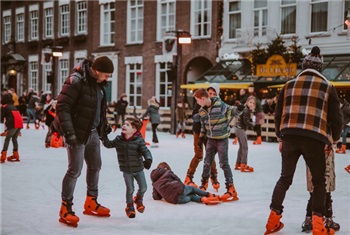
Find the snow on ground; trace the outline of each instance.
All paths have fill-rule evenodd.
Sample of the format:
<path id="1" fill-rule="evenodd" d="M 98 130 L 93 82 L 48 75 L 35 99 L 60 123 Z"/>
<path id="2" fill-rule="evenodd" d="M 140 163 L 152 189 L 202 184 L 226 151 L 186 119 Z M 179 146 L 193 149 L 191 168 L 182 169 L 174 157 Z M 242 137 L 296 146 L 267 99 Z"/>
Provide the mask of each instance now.
<path id="1" fill-rule="evenodd" d="M 107 218 L 94 217 L 82 214 L 86 194 L 85 173 L 85 166 L 76 186 L 73 209 L 80 218 L 79 226 L 75 229 L 58 222 L 58 214 L 61 201 L 60 196 L 62 179 L 67 168 L 67 160 L 65 148 L 44 148 L 45 130 L 24 130 L 19 140 L 21 163 L 6 162 L 0 166 L 1 198 L 0 204 L 1 210 L 0 220 L 1 224 L 0 234 L 6 235 L 69 234 L 121 234 L 136 235 L 171 234 L 178 235 L 211 234 L 260 235 L 264 233 L 266 221 L 269 214 L 269 206 L 273 188 L 279 176 L 281 162 L 277 144 L 264 142 L 258 146 L 254 145 L 249 140 L 249 149 L 248 164 L 256 168 L 254 173 L 243 173 L 233 170 L 234 182 L 240 201 L 224 203 L 213 206 L 209 206 L 192 202 L 182 205 L 174 205 L 161 201 L 153 201 L 152 196 L 152 185 L 149 177 L 151 170 L 145 170 L 148 184 L 148 188 L 144 200 L 146 208 L 143 214 L 137 213 L 135 219 L 128 219 L 125 214 L 125 187 L 122 174 L 119 170 L 114 149 L 107 149 L 101 146 L 103 162 L 100 178 L 98 202 L 111 209 L 111 217 Z M 185 139 L 176 137 L 167 133 L 159 132 L 160 148 L 150 148 L 154 159 L 151 169 L 153 169 L 162 161 L 168 162 L 174 171 L 180 178 L 184 179 L 190 162 L 193 156 L 193 136 L 188 134 Z M 282 220 L 286 226 L 275 235 L 287 235 L 302 234 L 300 227 L 304 219 L 308 195 L 306 188 L 305 163 L 300 158 L 293 184 L 288 192 L 284 203 L 285 209 Z M 349 154 L 336 154 L 335 165 L 336 163 L 337 185 L 333 197 L 334 220 L 341 224 L 341 230 L 335 234 L 350 234 L 350 176 L 344 169 L 350 162 Z M 234 167 L 238 145 L 230 145 L 229 153 L 231 168 Z M 219 194 L 225 194 L 223 171 L 218 168 L 220 185 Z M 203 166 L 201 162 L 195 175 L 195 182 L 199 184 Z M 147 131 L 146 136 L 147 141 L 151 141 L 151 132 Z M 208 191 L 215 193 L 210 185 Z M 113 133 L 108 137 L 113 138 L 117 133 Z M 12 143 L 8 152 L 12 153 Z M 5 138 L 1 137 L 1 145 Z M 4 130 L 2 124 L 0 130 Z"/>

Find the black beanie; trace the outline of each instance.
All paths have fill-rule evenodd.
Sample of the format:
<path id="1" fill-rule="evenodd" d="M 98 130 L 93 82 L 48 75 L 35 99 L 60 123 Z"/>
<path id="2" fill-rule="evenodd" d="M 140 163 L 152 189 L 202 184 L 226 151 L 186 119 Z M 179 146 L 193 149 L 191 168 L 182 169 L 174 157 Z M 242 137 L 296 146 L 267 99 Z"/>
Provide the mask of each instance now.
<path id="1" fill-rule="evenodd" d="M 108 73 L 113 73 L 114 69 L 114 67 L 112 62 L 107 56 L 103 56 L 98 58 L 93 62 L 92 67 L 92 68 L 97 70 L 101 72 Z"/>

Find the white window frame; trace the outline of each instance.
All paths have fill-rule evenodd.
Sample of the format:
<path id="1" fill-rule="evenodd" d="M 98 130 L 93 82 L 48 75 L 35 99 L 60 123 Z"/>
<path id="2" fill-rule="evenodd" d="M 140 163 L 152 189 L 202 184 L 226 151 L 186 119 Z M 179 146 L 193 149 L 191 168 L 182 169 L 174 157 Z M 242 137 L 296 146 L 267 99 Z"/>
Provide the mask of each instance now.
<path id="1" fill-rule="evenodd" d="M 329 9 L 329 1 L 327 0 L 311 0 L 310 3 L 310 33 L 313 34 L 315 33 L 326 32 L 328 28 L 329 19 L 328 21 L 329 13 L 328 15 Z M 319 30 L 313 29 L 313 16 L 312 11 L 313 13 L 313 7 L 317 6 L 315 5 L 325 4 L 323 3 L 327 3 L 327 17 L 319 17 L 317 18 L 317 22 L 320 24 L 322 24 L 322 22 L 320 21 L 324 20 L 326 21 L 324 27 L 323 25 L 324 29 L 323 30 Z M 322 26 L 318 26 L 320 27 Z"/>
<path id="2" fill-rule="evenodd" d="M 268 0 L 264 0 L 266 1 L 266 6 L 260 7 L 255 7 L 255 2 L 258 1 L 258 2 L 262 0 L 254 0 L 253 16 L 254 18 L 253 23 L 254 33 L 254 37 L 256 36 L 260 39 L 262 39 L 262 37 L 267 35 L 268 17 Z M 255 13 L 258 13 L 258 22 L 256 22 L 255 15 Z M 264 22 L 264 18 L 266 18 L 266 22 Z"/>
<path id="3" fill-rule="evenodd" d="M 237 38 L 237 30 L 240 30 L 242 27 L 242 1 L 240 0 L 230 0 L 227 2 L 227 6 L 224 8 L 227 8 L 227 16 L 228 14 L 227 21 L 228 28 L 227 33 L 227 38 L 230 40 L 236 40 Z M 237 16 L 235 15 L 239 15 L 240 19 L 240 27 L 236 27 L 236 25 L 231 27 L 231 23 L 230 18 L 232 16 Z M 240 8 L 240 9 L 230 11 L 229 7 L 230 5 L 230 3 L 234 3 L 234 2 L 238 3 Z M 232 32 L 233 31 L 235 32 Z"/>
<path id="4" fill-rule="evenodd" d="M 176 0 L 158 0 L 158 5 L 157 10 L 158 8 L 157 15 L 157 41 L 162 41 L 165 33 L 167 31 L 174 31 L 176 28 Z M 164 8 L 164 13 L 163 11 Z"/>
<path id="5" fill-rule="evenodd" d="M 38 40 L 39 38 L 39 7 L 36 3 L 36 5 L 31 5 L 29 8 L 30 25 L 29 28 L 30 32 L 28 36 L 30 41 Z"/>
<path id="6" fill-rule="evenodd" d="M 48 74 L 52 72 L 52 64 L 50 63 L 44 63 L 46 64 L 42 64 L 43 79 L 42 82 L 42 90 L 47 91 L 51 91 L 52 84 L 48 83 L 47 84 L 47 80 Z"/>
<path id="7" fill-rule="evenodd" d="M 191 32 L 192 38 L 209 38 L 211 37 L 212 17 L 212 0 L 198 0 L 194 1 L 191 1 Z M 196 21 L 198 20 L 196 16 L 199 14 L 204 17 L 205 13 L 207 14 L 207 19 L 205 22 L 201 16 L 201 21 Z M 200 28 L 200 32 L 196 32 L 198 27 Z M 199 2 L 201 7 L 199 9 Z M 205 35 L 205 31 L 206 29 L 207 33 Z"/>
<path id="8" fill-rule="evenodd" d="M 162 99 L 167 100 L 170 98 L 173 98 L 172 93 L 172 89 L 167 89 L 167 93 L 161 94 L 161 90 L 160 87 L 162 86 L 167 87 L 172 86 L 172 82 L 170 81 L 169 80 L 167 72 L 170 68 L 170 64 L 172 63 L 173 59 L 171 56 L 157 55 L 155 57 L 156 72 L 155 91 L 155 95 L 158 101 L 162 104 Z M 171 100 L 168 106 L 166 101 L 161 107 L 161 109 L 170 109 L 171 107 Z M 165 80 L 163 83 L 161 80 L 162 73 L 161 75 L 162 72 L 164 77 L 165 75 Z M 161 64 L 164 64 L 164 68 L 161 68 Z"/>
<path id="9" fill-rule="evenodd" d="M 54 15 L 53 2 L 44 2 L 44 29 L 43 33 L 44 39 L 53 38 L 54 36 Z"/>
<path id="10" fill-rule="evenodd" d="M 25 36 L 25 16 L 24 7 L 20 7 L 22 8 L 16 8 L 16 41 L 19 42 L 24 42 Z"/>
<path id="11" fill-rule="evenodd" d="M 144 14 L 144 1 L 142 0 L 128 0 L 127 7 L 127 43 L 130 44 L 138 44 L 143 42 L 143 36 Z M 134 3 L 136 4 L 132 4 L 132 2 Z"/>
<path id="12" fill-rule="evenodd" d="M 76 65 L 81 61 L 87 58 L 87 50 L 82 50 L 78 51 L 75 51 L 74 54 L 74 65 Z"/>
<path id="13" fill-rule="evenodd" d="M 143 69 L 143 60 L 142 56 L 136 56 L 134 57 L 125 57 L 124 64 L 125 62 L 126 68 L 126 85 L 125 89 L 127 94 L 129 94 L 128 97 L 128 101 L 130 106 L 135 106 L 138 108 L 142 108 L 142 97 L 143 77 L 142 71 Z M 136 81 L 132 82 L 130 80 L 130 74 L 133 73 Z M 137 92 L 137 87 L 141 87 L 140 88 L 141 91 L 139 95 Z M 129 99 L 133 96 L 135 104 Z M 130 87 L 133 83 L 134 89 L 131 91 Z M 131 65 L 134 65 L 134 68 L 131 68 Z M 136 68 L 139 66 L 140 64 L 140 68 Z M 139 99 L 139 103 L 137 102 Z"/>
<path id="14" fill-rule="evenodd" d="M 58 72 L 56 73 L 58 76 L 58 82 L 57 86 L 59 90 L 58 89 L 58 93 L 60 93 L 63 85 L 70 73 L 69 52 L 65 52 L 58 60 Z"/>
<path id="15" fill-rule="evenodd" d="M 59 28 L 60 36 L 69 36 L 70 30 L 70 8 L 69 1 L 68 3 L 60 4 L 59 9 L 60 13 L 59 24 Z"/>
<path id="16" fill-rule="evenodd" d="M 113 1 L 100 1 L 100 46 L 113 46 L 115 43 L 115 2 Z M 111 4 L 113 4 L 113 8 L 111 8 Z M 103 8 L 108 5 L 108 8 Z"/>
<path id="17" fill-rule="evenodd" d="M 34 91 L 38 91 L 39 89 L 39 59 L 38 55 L 30 55 L 28 58 L 28 84 L 29 88 L 33 88 Z"/>
<path id="18" fill-rule="evenodd" d="M 83 1 L 77 0 L 76 3 L 76 34 L 78 35 L 82 34 L 86 34 L 88 33 L 88 29 L 87 25 L 88 21 L 88 1 Z M 84 7 L 86 8 L 83 8 Z"/>
<path id="19" fill-rule="evenodd" d="M 297 0 L 293 0 L 296 2 L 292 3 L 283 3 L 284 0 L 281 0 L 280 4 L 280 33 L 283 35 L 287 35 L 296 34 L 296 18 L 297 4 L 296 6 Z M 288 11 L 292 10 L 293 12 L 293 8 L 295 12 L 294 21 L 294 29 L 291 29 L 292 26 L 288 26 L 290 31 L 286 32 L 288 31 L 282 32 L 282 31 L 288 27 L 284 27 L 283 24 L 284 18 L 283 20 L 284 11 Z M 291 23 L 287 22 L 285 23 L 289 23 L 289 24 Z M 294 31 L 294 32 L 291 31 L 295 30 Z"/>
<path id="20" fill-rule="evenodd" d="M 3 39 L 3 43 L 9 43 L 11 39 L 11 32 L 12 34 L 11 27 L 11 10 L 5 10 L 7 11 L 3 11 L 3 32 L 4 30 Z"/>

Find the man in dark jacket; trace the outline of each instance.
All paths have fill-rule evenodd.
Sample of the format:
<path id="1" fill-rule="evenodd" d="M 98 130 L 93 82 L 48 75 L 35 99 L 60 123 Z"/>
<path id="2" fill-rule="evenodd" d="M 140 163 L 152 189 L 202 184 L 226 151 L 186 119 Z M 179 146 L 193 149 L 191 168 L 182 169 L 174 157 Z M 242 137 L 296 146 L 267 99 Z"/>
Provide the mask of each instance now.
<path id="1" fill-rule="evenodd" d="M 266 234 L 274 233 L 282 229 L 284 225 L 280 220 L 282 216 L 283 208 L 283 203 L 286 193 L 292 182 L 298 159 L 302 155 L 312 174 L 312 182 L 314 186 L 314 197 L 312 203 L 313 219 L 312 217 L 313 235 L 318 235 L 335 234 L 333 229 L 325 228 L 324 221 L 326 192 L 325 185 L 325 145 L 332 146 L 333 140 L 337 141 L 340 137 L 342 125 L 342 114 L 340 108 L 340 103 L 334 86 L 321 74 L 323 61 L 318 47 L 314 47 L 309 55 L 305 57 L 302 66 L 303 71 L 294 79 L 287 82 L 279 94 L 275 115 L 275 123 L 276 135 L 280 144 L 279 149 L 282 155 L 282 166 L 281 175 L 274 189 L 270 206 L 271 211 L 266 226 Z"/>
<path id="2" fill-rule="evenodd" d="M 84 207 L 84 214 L 100 216 L 110 216 L 110 210 L 97 203 L 98 190 L 99 172 L 101 168 L 100 141 L 100 137 L 111 130 L 107 123 L 106 114 L 106 109 L 107 105 L 105 88 L 108 79 L 114 71 L 114 67 L 112 61 L 107 57 L 103 56 L 98 58 L 94 62 L 87 60 L 83 60 L 73 69 L 73 73 L 67 78 L 58 97 L 56 109 L 56 115 L 54 123 L 54 127 L 64 138 L 67 146 L 68 160 L 68 169 L 63 179 L 61 196 L 62 198 L 62 204 L 60 212 L 60 222 L 76 227 L 79 219 L 72 210 L 73 194 L 78 177 L 80 176 L 84 160 L 87 166 L 86 176 L 87 186 L 87 195 Z"/>

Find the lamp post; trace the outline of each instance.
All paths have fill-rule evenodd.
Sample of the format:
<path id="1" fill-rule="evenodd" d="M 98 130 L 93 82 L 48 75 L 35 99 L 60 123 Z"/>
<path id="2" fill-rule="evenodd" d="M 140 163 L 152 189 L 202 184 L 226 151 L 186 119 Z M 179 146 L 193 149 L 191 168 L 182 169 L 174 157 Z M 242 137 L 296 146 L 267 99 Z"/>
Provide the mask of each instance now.
<path id="1" fill-rule="evenodd" d="M 172 89 L 171 110 L 171 126 L 170 133 L 172 134 L 176 134 L 176 126 L 177 122 L 176 117 L 176 111 L 178 96 L 179 96 L 180 84 L 182 76 L 182 44 L 191 44 L 191 35 L 189 32 L 181 30 L 178 30 L 174 31 L 168 31 L 165 33 L 174 33 L 176 37 L 177 43 L 177 48 L 176 57 L 174 61 L 173 69 L 176 69 L 176 76 L 172 81 Z"/>
<path id="2" fill-rule="evenodd" d="M 54 46 L 52 47 L 51 48 L 51 53 L 47 54 L 45 54 L 45 61 L 46 59 L 50 60 L 51 57 L 52 59 L 51 69 L 51 73 L 47 79 L 52 86 L 52 93 L 53 97 L 56 97 L 57 93 L 57 89 L 56 85 L 58 81 L 57 82 L 55 70 L 56 62 L 57 58 L 62 56 L 63 54 L 63 47 L 59 46 Z"/>

